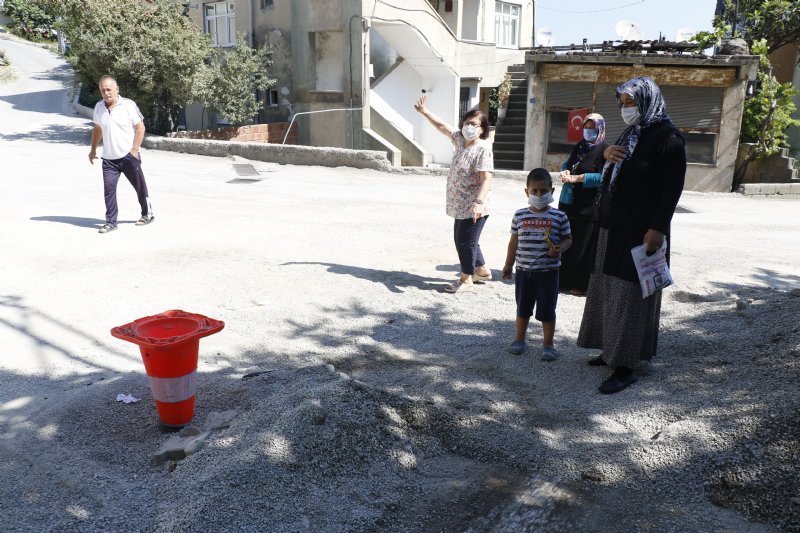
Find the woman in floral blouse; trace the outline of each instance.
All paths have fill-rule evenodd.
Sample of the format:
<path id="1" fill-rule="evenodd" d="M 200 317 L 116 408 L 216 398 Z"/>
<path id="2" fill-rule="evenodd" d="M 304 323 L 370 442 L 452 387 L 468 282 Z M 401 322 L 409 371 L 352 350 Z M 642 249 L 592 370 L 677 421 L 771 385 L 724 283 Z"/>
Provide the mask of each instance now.
<path id="1" fill-rule="evenodd" d="M 445 287 L 445 291 L 453 293 L 474 290 L 473 281 L 484 282 L 492 279 L 491 272 L 487 268 L 479 243 L 480 235 L 489 214 L 489 198 L 491 186 L 491 174 L 493 170 L 493 155 L 490 144 L 485 141 L 489 135 L 489 126 L 487 117 L 478 110 L 469 111 L 461 121 L 460 130 L 456 130 L 425 108 L 426 96 L 422 95 L 416 102 L 415 109 L 420 113 L 439 131 L 450 138 L 454 145 L 455 151 L 451 164 L 447 182 L 446 209 L 447 214 L 455 219 L 454 226 L 454 240 L 459 259 L 461 271 L 459 280 Z"/>

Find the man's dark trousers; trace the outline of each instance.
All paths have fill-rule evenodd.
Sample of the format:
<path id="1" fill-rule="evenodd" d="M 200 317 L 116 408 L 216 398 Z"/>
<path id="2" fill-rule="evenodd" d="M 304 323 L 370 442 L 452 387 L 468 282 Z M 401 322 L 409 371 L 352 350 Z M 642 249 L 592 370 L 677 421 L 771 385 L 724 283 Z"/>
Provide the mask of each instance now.
<path id="1" fill-rule="evenodd" d="M 106 212 L 106 223 L 116 225 L 118 213 L 116 190 L 120 174 L 124 174 L 135 190 L 141 207 L 141 216 L 147 218 L 152 216 L 152 212 L 145 178 L 141 168 L 141 161 L 129 153 L 125 157 L 118 159 L 102 159 Z"/>

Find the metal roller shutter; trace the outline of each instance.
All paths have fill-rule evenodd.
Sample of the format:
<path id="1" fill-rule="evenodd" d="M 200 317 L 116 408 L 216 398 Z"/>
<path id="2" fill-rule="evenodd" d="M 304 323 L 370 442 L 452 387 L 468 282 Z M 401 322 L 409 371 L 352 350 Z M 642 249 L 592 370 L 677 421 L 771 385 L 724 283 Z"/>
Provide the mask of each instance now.
<path id="1" fill-rule="evenodd" d="M 590 82 L 547 82 L 546 106 L 549 110 L 555 108 L 564 109 L 592 108 L 592 95 L 594 84 Z"/>
<path id="2" fill-rule="evenodd" d="M 692 87 L 663 87 L 662 91 L 666 102 L 667 111 L 676 127 L 684 129 L 697 129 L 701 130 L 714 129 L 718 131 L 721 123 L 723 96 L 724 89 L 720 88 Z"/>
<path id="3" fill-rule="evenodd" d="M 602 115 L 606 122 L 606 142 L 613 145 L 617 139 L 627 126 L 622 119 L 616 97 L 615 90 L 618 85 L 612 84 L 598 84 L 596 90 L 596 112 Z"/>

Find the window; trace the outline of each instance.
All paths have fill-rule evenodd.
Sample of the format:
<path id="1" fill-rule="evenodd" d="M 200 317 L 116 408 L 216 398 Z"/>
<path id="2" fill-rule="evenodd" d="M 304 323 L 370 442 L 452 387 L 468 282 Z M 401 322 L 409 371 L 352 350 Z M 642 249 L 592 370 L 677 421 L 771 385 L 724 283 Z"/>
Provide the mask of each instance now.
<path id="1" fill-rule="evenodd" d="M 262 9 L 275 7 L 274 6 L 273 0 L 261 0 L 261 7 Z"/>
<path id="2" fill-rule="evenodd" d="M 212 46 L 226 47 L 233 46 L 235 39 L 235 27 L 234 2 L 214 2 L 204 4 L 205 31 L 210 37 Z"/>
<path id="3" fill-rule="evenodd" d="M 499 1 L 495 3 L 495 41 L 498 46 L 507 47 L 518 47 L 518 32 L 520 24 L 520 6 Z"/>
<path id="4" fill-rule="evenodd" d="M 277 90 L 270 89 L 267 93 L 267 105 L 271 107 L 277 107 L 279 104 L 279 95 Z"/>
<path id="5" fill-rule="evenodd" d="M 717 143 L 721 125 L 721 117 L 724 89 L 713 87 L 695 87 L 661 86 L 668 112 L 676 128 L 682 133 L 686 144 L 687 162 L 713 165 L 716 161 Z M 548 123 L 548 133 L 547 152 L 568 154 L 574 145 L 566 142 L 566 125 L 568 110 L 587 108 L 602 115 L 606 122 L 606 142 L 613 144 L 626 127 L 621 118 L 614 90 L 619 84 L 551 81 L 547 83 L 546 100 Z"/>

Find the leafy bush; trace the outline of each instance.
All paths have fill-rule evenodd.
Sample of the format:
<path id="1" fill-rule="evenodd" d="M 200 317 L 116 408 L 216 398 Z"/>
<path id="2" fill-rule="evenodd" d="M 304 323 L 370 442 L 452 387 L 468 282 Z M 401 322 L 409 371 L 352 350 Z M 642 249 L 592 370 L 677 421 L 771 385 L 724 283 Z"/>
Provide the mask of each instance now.
<path id="1" fill-rule="evenodd" d="M 491 125 L 495 125 L 497 120 L 498 110 L 500 108 L 506 107 L 509 99 L 512 86 L 510 76 L 507 72 L 502 83 L 498 86 L 490 91 L 489 96 L 489 107 L 488 120 Z"/>
<path id="2" fill-rule="evenodd" d="M 54 40 L 56 36 L 54 28 L 54 18 L 36 4 L 27 0 L 5 0 L 3 11 L 11 20 L 9 28 L 13 33 L 27 39 L 33 39 Z"/>

